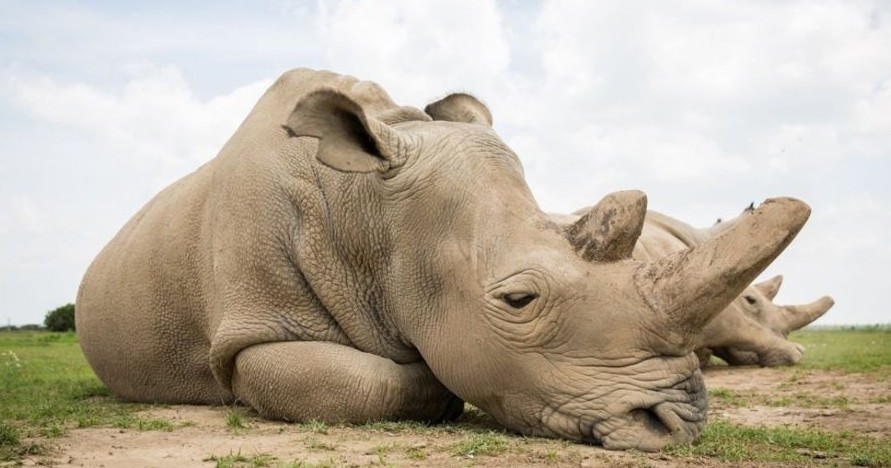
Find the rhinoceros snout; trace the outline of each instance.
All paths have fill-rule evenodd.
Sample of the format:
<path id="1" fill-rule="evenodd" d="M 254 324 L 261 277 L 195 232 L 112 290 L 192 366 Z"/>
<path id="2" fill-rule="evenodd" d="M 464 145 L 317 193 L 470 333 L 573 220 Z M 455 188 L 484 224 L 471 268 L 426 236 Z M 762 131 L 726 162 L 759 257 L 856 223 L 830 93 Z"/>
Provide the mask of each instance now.
<path id="1" fill-rule="evenodd" d="M 662 392 L 664 400 L 655 404 L 636 407 L 629 410 L 627 414 L 594 426 L 591 437 L 605 448 L 617 450 L 635 449 L 645 451 L 658 451 L 666 446 L 692 442 L 697 438 L 705 426 L 707 415 L 707 395 L 701 374 L 698 372 L 688 379 L 673 387 Z"/>

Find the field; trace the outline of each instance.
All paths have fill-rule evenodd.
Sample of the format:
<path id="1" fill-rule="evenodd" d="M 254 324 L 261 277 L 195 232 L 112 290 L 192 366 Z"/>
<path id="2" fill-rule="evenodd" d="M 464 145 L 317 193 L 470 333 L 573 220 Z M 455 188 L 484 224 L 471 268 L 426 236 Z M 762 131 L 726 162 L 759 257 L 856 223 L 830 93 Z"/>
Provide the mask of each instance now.
<path id="1" fill-rule="evenodd" d="M 504 431 L 485 414 L 471 407 L 459 421 L 434 427 L 411 423 L 379 423 L 360 426 L 335 426 L 318 423 L 290 424 L 262 420 L 245 407 L 152 406 L 123 403 L 111 396 L 87 366 L 74 335 L 37 332 L 0 332 L 0 466 L 37 465 L 68 466 L 208 466 L 212 467 L 415 466 L 753 466 L 765 464 L 773 466 L 891 466 L 891 326 L 863 328 L 805 329 L 790 338 L 807 346 L 804 362 L 798 367 L 778 369 L 716 367 L 705 373 L 710 396 L 709 424 L 703 437 L 692 445 L 673 447 L 659 453 L 611 452 L 596 447 L 554 440 L 521 437 Z"/>

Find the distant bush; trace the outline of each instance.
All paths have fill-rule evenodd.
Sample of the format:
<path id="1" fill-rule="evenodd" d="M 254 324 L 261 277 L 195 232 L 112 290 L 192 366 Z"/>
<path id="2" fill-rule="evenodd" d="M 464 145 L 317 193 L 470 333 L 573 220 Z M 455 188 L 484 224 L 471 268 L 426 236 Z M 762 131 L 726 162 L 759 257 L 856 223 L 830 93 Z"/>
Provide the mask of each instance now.
<path id="1" fill-rule="evenodd" d="M 47 313 L 44 323 L 47 329 L 54 332 L 75 331 L 75 304 L 69 303 L 54 310 Z"/>

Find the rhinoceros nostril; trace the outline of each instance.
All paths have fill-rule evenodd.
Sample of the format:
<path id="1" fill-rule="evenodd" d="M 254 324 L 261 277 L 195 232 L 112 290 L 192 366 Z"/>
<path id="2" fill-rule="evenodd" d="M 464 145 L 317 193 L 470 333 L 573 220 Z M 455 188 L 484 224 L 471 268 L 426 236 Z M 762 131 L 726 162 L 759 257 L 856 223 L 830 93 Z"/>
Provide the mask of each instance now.
<path id="1" fill-rule="evenodd" d="M 684 430 L 685 423 L 682 417 L 672 409 L 670 404 L 666 403 L 662 403 L 646 408 L 638 408 L 631 411 L 631 415 L 632 419 L 652 433 L 659 435 L 668 435 L 680 432 Z"/>
<path id="2" fill-rule="evenodd" d="M 671 431 L 665 424 L 659 414 L 656 411 L 654 406 L 650 408 L 639 408 L 631 410 L 630 414 L 632 419 L 633 420 L 650 432 L 662 435 L 670 433 Z"/>

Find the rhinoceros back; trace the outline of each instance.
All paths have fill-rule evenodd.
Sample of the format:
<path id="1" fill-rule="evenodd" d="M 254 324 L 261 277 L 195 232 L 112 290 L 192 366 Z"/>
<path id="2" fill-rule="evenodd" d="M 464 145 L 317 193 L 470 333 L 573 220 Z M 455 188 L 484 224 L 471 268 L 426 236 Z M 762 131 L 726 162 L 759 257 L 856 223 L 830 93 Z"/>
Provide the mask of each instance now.
<path id="1" fill-rule="evenodd" d="M 307 286 L 280 242 L 293 234 L 298 209 L 285 194 L 294 188 L 280 185 L 300 178 L 314 157 L 307 143 L 292 143 L 283 125 L 300 96 L 322 86 L 348 89 L 383 109 L 394 104 L 379 87 L 328 72 L 297 70 L 285 73 L 268 90 L 216 158 L 159 193 L 128 222 L 95 259 L 84 276 L 77 298 L 77 329 L 83 351 L 99 378 L 118 396 L 135 401 L 218 403 L 232 400 L 226 368 L 241 348 L 269 340 L 318 339 L 300 330 L 300 314 L 316 325 L 324 339 L 343 341 L 341 333 L 307 295 Z M 250 317 L 231 317 L 227 309 L 236 288 L 250 289 L 263 297 L 257 299 L 288 318 L 276 321 Z M 234 299 L 256 303 L 253 296 Z M 225 342 L 220 344 L 220 329 L 226 332 Z"/>
<path id="2" fill-rule="evenodd" d="M 97 257 L 86 273 L 77 298 L 77 330 L 84 353 L 100 379 L 117 395 L 134 401 L 218 402 L 230 399 L 229 394 L 216 384 L 207 366 L 206 330 L 210 327 L 207 314 L 210 284 L 207 251 L 200 227 L 207 188 L 200 172 L 180 180 L 160 193 L 129 221 Z"/>

